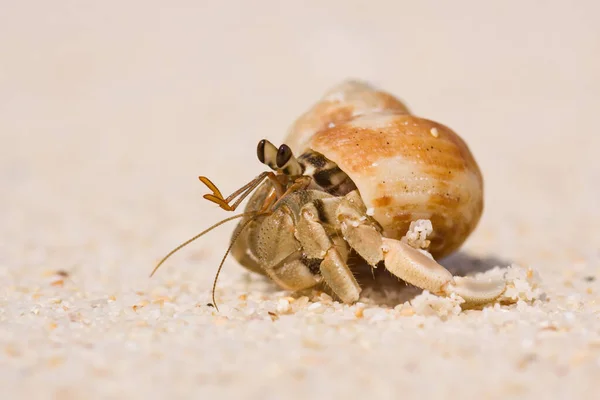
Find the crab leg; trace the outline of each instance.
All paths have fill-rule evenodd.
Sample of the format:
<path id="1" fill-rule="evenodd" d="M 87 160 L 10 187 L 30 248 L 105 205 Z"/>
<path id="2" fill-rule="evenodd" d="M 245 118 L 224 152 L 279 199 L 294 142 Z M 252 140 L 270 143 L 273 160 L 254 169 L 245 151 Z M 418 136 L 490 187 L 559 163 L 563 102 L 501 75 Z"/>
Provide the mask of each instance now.
<path id="1" fill-rule="evenodd" d="M 319 219 L 319 211 L 313 203 L 308 203 L 302 208 L 299 219 L 296 226 L 296 237 L 300 242 L 307 257 L 315 259 L 322 259 L 319 268 L 324 281 L 343 302 L 348 303 L 352 303 L 358 300 L 361 289 L 356 280 L 352 272 L 346 264 L 347 256 L 347 246 L 343 239 L 336 236 L 330 237 Z"/>
<path id="2" fill-rule="evenodd" d="M 454 293 L 462 297 L 468 305 L 477 305 L 492 302 L 504 292 L 506 283 L 502 280 L 492 281 L 483 281 L 472 278 L 454 277 L 450 272 L 437 262 L 420 251 L 401 241 L 383 237 L 380 232 L 377 225 L 365 216 L 365 206 L 356 192 L 350 192 L 340 204 L 337 210 L 337 217 L 340 222 L 343 235 L 348 244 L 370 265 L 374 267 L 383 260 L 386 269 L 396 276 L 411 284 L 434 293 L 447 296 Z"/>
<path id="3" fill-rule="evenodd" d="M 301 253 L 299 252 L 293 254 L 279 264 L 269 268 L 264 268 L 267 275 L 283 288 L 294 291 L 301 290 L 312 287 L 318 284 L 319 280 L 313 275 L 308 267 L 301 258 Z"/>
<path id="4" fill-rule="evenodd" d="M 494 280 L 486 281 L 462 277 L 455 277 L 446 269 L 435 261 L 416 249 L 403 242 L 393 239 L 383 238 L 383 247 L 385 266 L 391 273 L 407 282 L 436 294 L 449 295 L 454 293 L 462 297 L 468 305 L 474 305 L 485 304 L 493 301 L 504 293 L 506 283 L 502 280 Z"/>

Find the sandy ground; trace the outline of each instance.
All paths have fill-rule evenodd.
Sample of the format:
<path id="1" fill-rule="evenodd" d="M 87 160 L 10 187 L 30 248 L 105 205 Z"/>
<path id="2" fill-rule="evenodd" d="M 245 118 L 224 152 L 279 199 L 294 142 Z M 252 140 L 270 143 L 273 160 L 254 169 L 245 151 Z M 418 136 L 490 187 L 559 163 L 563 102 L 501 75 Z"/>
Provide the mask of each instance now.
<path id="1" fill-rule="evenodd" d="M 587 0 L 569 6 L 564 2 L 423 2 L 306 2 L 283 6 L 275 2 L 160 2 L 5 2 L 0 3 L 0 383 L 2 398 L 249 398 L 260 399 L 303 398 L 596 398 L 600 390 L 600 188 L 598 109 L 600 105 L 600 3 Z M 536 300 L 466 312 L 398 283 L 363 278 L 368 290 L 359 305 L 343 306 L 318 293 L 292 296 L 227 260 L 217 292 L 221 313 L 207 306 L 216 266 L 226 248 L 233 225 L 222 227 L 173 258 L 152 280 L 147 277 L 155 262 L 174 245 L 227 215 L 200 198 L 205 191 L 196 176 L 207 174 L 228 193 L 262 170 L 254 151 L 259 138 L 280 142 L 289 124 L 328 88 L 349 76 L 368 80 L 403 98 L 415 113 L 448 124 L 465 138 L 482 168 L 486 184 L 486 209 L 481 223 L 461 251 L 443 262 L 456 273 L 474 273 L 514 264 L 537 271 L 540 279 Z"/>

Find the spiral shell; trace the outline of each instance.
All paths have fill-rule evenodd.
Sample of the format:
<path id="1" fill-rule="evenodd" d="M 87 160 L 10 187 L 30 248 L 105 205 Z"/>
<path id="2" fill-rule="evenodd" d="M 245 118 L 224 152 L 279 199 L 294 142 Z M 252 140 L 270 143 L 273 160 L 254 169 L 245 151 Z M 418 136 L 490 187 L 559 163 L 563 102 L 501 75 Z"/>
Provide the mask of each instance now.
<path id="1" fill-rule="evenodd" d="M 483 212 L 483 181 L 479 167 L 465 142 L 449 128 L 436 122 L 411 115 L 406 106 L 396 98 L 365 83 L 349 80 L 334 88 L 292 125 L 285 142 L 298 154 L 310 149 L 322 154 L 335 163 L 352 179 L 369 211 L 383 228 L 385 237 L 399 239 L 406 233 L 411 222 L 420 219 L 430 219 L 434 228 L 429 249 L 434 257 L 442 257 L 459 248 L 475 228 Z"/>

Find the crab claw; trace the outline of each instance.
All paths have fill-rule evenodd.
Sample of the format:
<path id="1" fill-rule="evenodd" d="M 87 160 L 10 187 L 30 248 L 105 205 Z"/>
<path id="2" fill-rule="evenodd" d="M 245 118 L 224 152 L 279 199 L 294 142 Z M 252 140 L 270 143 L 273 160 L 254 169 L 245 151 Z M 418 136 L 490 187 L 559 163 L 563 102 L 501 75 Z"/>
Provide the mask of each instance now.
<path id="1" fill-rule="evenodd" d="M 476 306 L 486 304 L 495 300 L 503 294 L 506 288 L 506 282 L 501 279 L 490 279 L 486 280 L 467 277 L 453 277 L 454 283 L 450 282 L 446 287 L 444 291 L 446 294 L 453 293 L 457 294 L 465 300 L 465 304 L 469 306 Z"/>
<path id="2" fill-rule="evenodd" d="M 487 281 L 465 277 L 455 277 L 446 269 L 434 260 L 418 250 L 398 240 L 383 238 L 383 247 L 385 266 L 391 273 L 409 283 L 433 293 L 448 296 L 454 293 L 463 298 L 468 306 L 480 305 L 492 302 L 504 293 L 506 286 L 505 280 L 491 280 Z"/>

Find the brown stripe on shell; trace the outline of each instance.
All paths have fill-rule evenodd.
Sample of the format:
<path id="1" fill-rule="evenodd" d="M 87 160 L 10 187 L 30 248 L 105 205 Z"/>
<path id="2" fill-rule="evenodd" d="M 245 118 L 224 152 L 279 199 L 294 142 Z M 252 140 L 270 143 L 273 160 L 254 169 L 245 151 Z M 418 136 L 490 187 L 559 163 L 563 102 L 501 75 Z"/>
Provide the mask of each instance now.
<path id="1" fill-rule="evenodd" d="M 310 148 L 325 155 L 349 175 L 358 188 L 367 207 L 374 208 L 374 217 L 383 226 L 386 236 L 396 238 L 403 236 L 411 221 L 421 218 L 431 219 L 434 229 L 431 248 L 432 254 L 439 257 L 452 252 L 461 244 L 476 226 L 483 208 L 483 183 L 480 171 L 467 146 L 462 139 L 446 126 L 416 116 L 378 113 L 357 117 L 350 121 L 318 133 L 311 139 Z"/>
<path id="2" fill-rule="evenodd" d="M 379 114 L 372 114 L 358 117 L 348 122 L 318 133 L 313 137 L 310 143 L 311 148 L 317 152 L 326 154 L 329 159 L 340 164 L 332 154 L 344 154 L 353 155 L 344 160 L 345 171 L 349 173 L 357 171 L 362 171 L 383 158 L 401 157 L 432 169 L 431 172 L 441 176 L 448 174 L 453 170 L 478 169 L 476 164 L 465 143 L 453 132 L 448 128 L 435 122 L 409 115 Z M 439 133 L 437 138 L 430 134 L 432 128 L 436 128 Z"/>
<path id="3" fill-rule="evenodd" d="M 402 102 L 390 94 L 374 87 L 365 82 L 349 80 L 334 87 L 325 94 L 320 101 L 295 121 L 289 131 L 285 142 L 293 149 L 295 154 L 302 154 L 308 147 L 308 142 L 315 133 L 345 122 L 359 115 L 371 114 L 383 111 L 387 112 L 392 111 L 398 114 L 408 114 L 409 110 Z"/>

